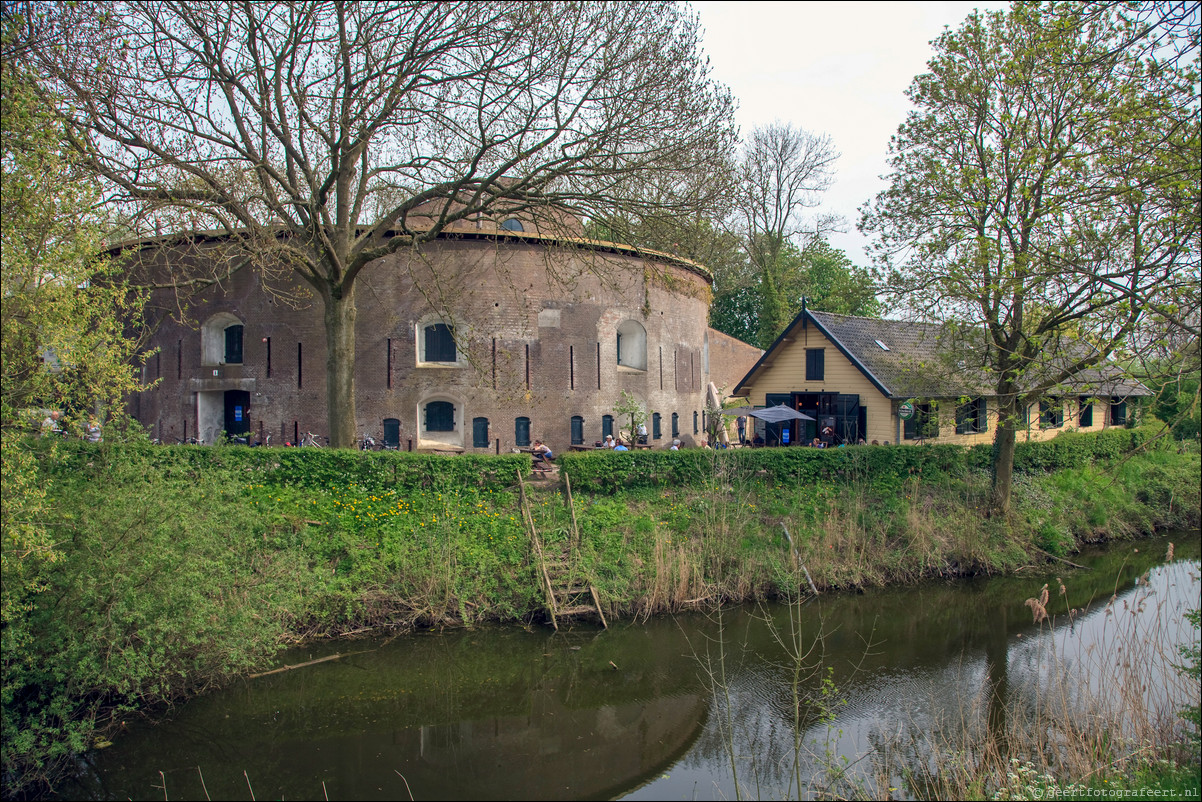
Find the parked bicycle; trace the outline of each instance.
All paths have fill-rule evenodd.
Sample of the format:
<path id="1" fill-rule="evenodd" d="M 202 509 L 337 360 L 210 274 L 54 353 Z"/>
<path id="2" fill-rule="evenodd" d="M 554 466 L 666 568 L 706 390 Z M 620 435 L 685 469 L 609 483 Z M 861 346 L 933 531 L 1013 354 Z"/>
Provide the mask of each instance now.
<path id="1" fill-rule="evenodd" d="M 299 445 L 303 447 L 315 447 L 320 448 L 324 446 L 318 441 L 318 437 L 311 432 L 306 432 Z"/>

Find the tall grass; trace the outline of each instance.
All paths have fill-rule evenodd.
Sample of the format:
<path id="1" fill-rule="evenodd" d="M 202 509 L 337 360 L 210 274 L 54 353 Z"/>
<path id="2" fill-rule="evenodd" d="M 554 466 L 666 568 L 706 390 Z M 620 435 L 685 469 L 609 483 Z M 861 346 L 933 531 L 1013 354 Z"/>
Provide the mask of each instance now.
<path id="1" fill-rule="evenodd" d="M 1070 588 L 1046 588 L 1027 601 L 1040 633 L 1010 650 L 1007 667 L 992 666 L 976 697 L 957 700 L 951 705 L 932 703 L 932 709 L 944 711 L 930 722 L 912 722 L 902 734 L 879 747 L 892 757 L 889 774 L 903 782 L 912 797 L 927 799 L 990 799 L 1088 798 L 1090 788 L 1105 793 L 1143 783 L 1197 792 L 1198 755 L 1182 712 L 1198 702 L 1199 688 L 1197 670 L 1183 670 L 1175 643 L 1197 643 L 1197 627 L 1188 620 L 1188 604 L 1171 604 L 1150 589 L 1146 577 L 1133 595 L 1111 597 L 1101 608 L 1088 612 L 1069 606 Z M 1166 582 L 1189 583 L 1197 593 L 1197 577 L 1181 564 L 1162 567 Z"/>
<path id="2" fill-rule="evenodd" d="M 285 482 L 270 456 L 223 460 L 185 448 L 186 460 L 166 459 L 167 451 L 103 448 L 74 450 L 69 466 L 45 456 L 37 486 L 50 489 L 41 524 L 51 532 L 63 557 L 23 579 L 34 591 L 5 625 L 3 712 L 6 793 L 52 776 L 125 714 L 157 707 L 267 663 L 282 645 L 304 638 L 347 635 L 370 629 L 535 620 L 541 616 L 541 589 L 516 493 L 499 485 L 500 469 L 486 482 L 423 482 L 391 487 L 377 470 L 366 485 L 352 453 L 323 456 L 323 481 Z M 980 516 L 989 478 L 981 471 L 885 478 L 871 475 L 781 483 L 716 456 L 688 487 L 637 487 L 576 496 L 574 508 L 581 536 L 575 567 L 596 587 L 610 614 L 644 615 L 733 601 L 797 597 L 802 588 L 857 588 L 926 577 L 1009 571 L 1040 558 L 1030 547 L 1062 555 L 1084 540 L 1199 524 L 1198 455 L 1155 452 L 1112 467 L 1090 466 L 1026 478 L 1015 493 L 1016 519 L 1008 524 Z M 575 525 L 563 495 L 548 487 L 532 494 L 532 517 L 548 549 L 566 549 Z"/>

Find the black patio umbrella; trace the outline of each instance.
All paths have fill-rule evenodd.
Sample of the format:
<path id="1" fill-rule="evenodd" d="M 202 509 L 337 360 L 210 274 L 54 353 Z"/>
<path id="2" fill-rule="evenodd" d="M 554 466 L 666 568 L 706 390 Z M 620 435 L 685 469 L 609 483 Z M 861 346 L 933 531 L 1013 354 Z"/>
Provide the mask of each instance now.
<path id="1" fill-rule="evenodd" d="M 782 404 L 775 407 L 751 410 L 748 414 L 764 421 L 778 423 L 793 420 L 803 420 L 814 421 L 814 418 Z"/>

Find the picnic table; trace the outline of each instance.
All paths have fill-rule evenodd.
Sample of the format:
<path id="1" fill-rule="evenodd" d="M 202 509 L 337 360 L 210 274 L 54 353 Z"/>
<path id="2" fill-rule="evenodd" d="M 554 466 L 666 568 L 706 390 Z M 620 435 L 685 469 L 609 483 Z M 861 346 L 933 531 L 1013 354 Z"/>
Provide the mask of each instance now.
<path id="1" fill-rule="evenodd" d="M 554 473 L 556 469 L 551 461 L 534 459 L 533 446 L 515 447 L 513 453 L 524 453 L 532 456 L 532 476 L 539 478 L 543 478 L 548 474 Z"/>

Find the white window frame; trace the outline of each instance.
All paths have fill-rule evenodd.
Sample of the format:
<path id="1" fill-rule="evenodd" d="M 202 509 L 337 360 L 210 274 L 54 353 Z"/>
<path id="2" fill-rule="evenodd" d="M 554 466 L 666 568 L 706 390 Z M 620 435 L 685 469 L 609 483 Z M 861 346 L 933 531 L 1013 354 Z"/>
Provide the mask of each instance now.
<path id="1" fill-rule="evenodd" d="M 463 366 L 465 354 L 461 346 L 465 330 L 460 321 L 438 314 L 430 314 L 421 318 L 414 326 L 415 352 L 416 366 L 421 367 L 444 368 L 459 368 Z M 444 324 L 450 328 L 453 342 L 455 347 L 455 358 L 454 362 L 446 361 L 431 361 L 426 358 L 426 345 L 425 328 L 437 324 Z"/>
<path id="2" fill-rule="evenodd" d="M 464 420 L 471 421 L 472 417 L 468 413 L 462 400 L 452 395 L 441 393 L 423 397 L 417 405 L 418 448 L 447 448 L 462 451 L 464 442 Z M 428 405 L 437 402 L 449 403 L 453 406 L 452 420 L 454 428 L 450 431 L 427 431 L 426 426 L 426 410 Z"/>
<path id="3" fill-rule="evenodd" d="M 225 330 L 231 326 L 236 325 L 243 325 L 243 363 L 245 365 L 247 336 L 246 326 L 245 322 L 230 312 L 219 312 L 209 317 L 201 326 L 201 362 L 203 366 L 225 365 Z"/>

